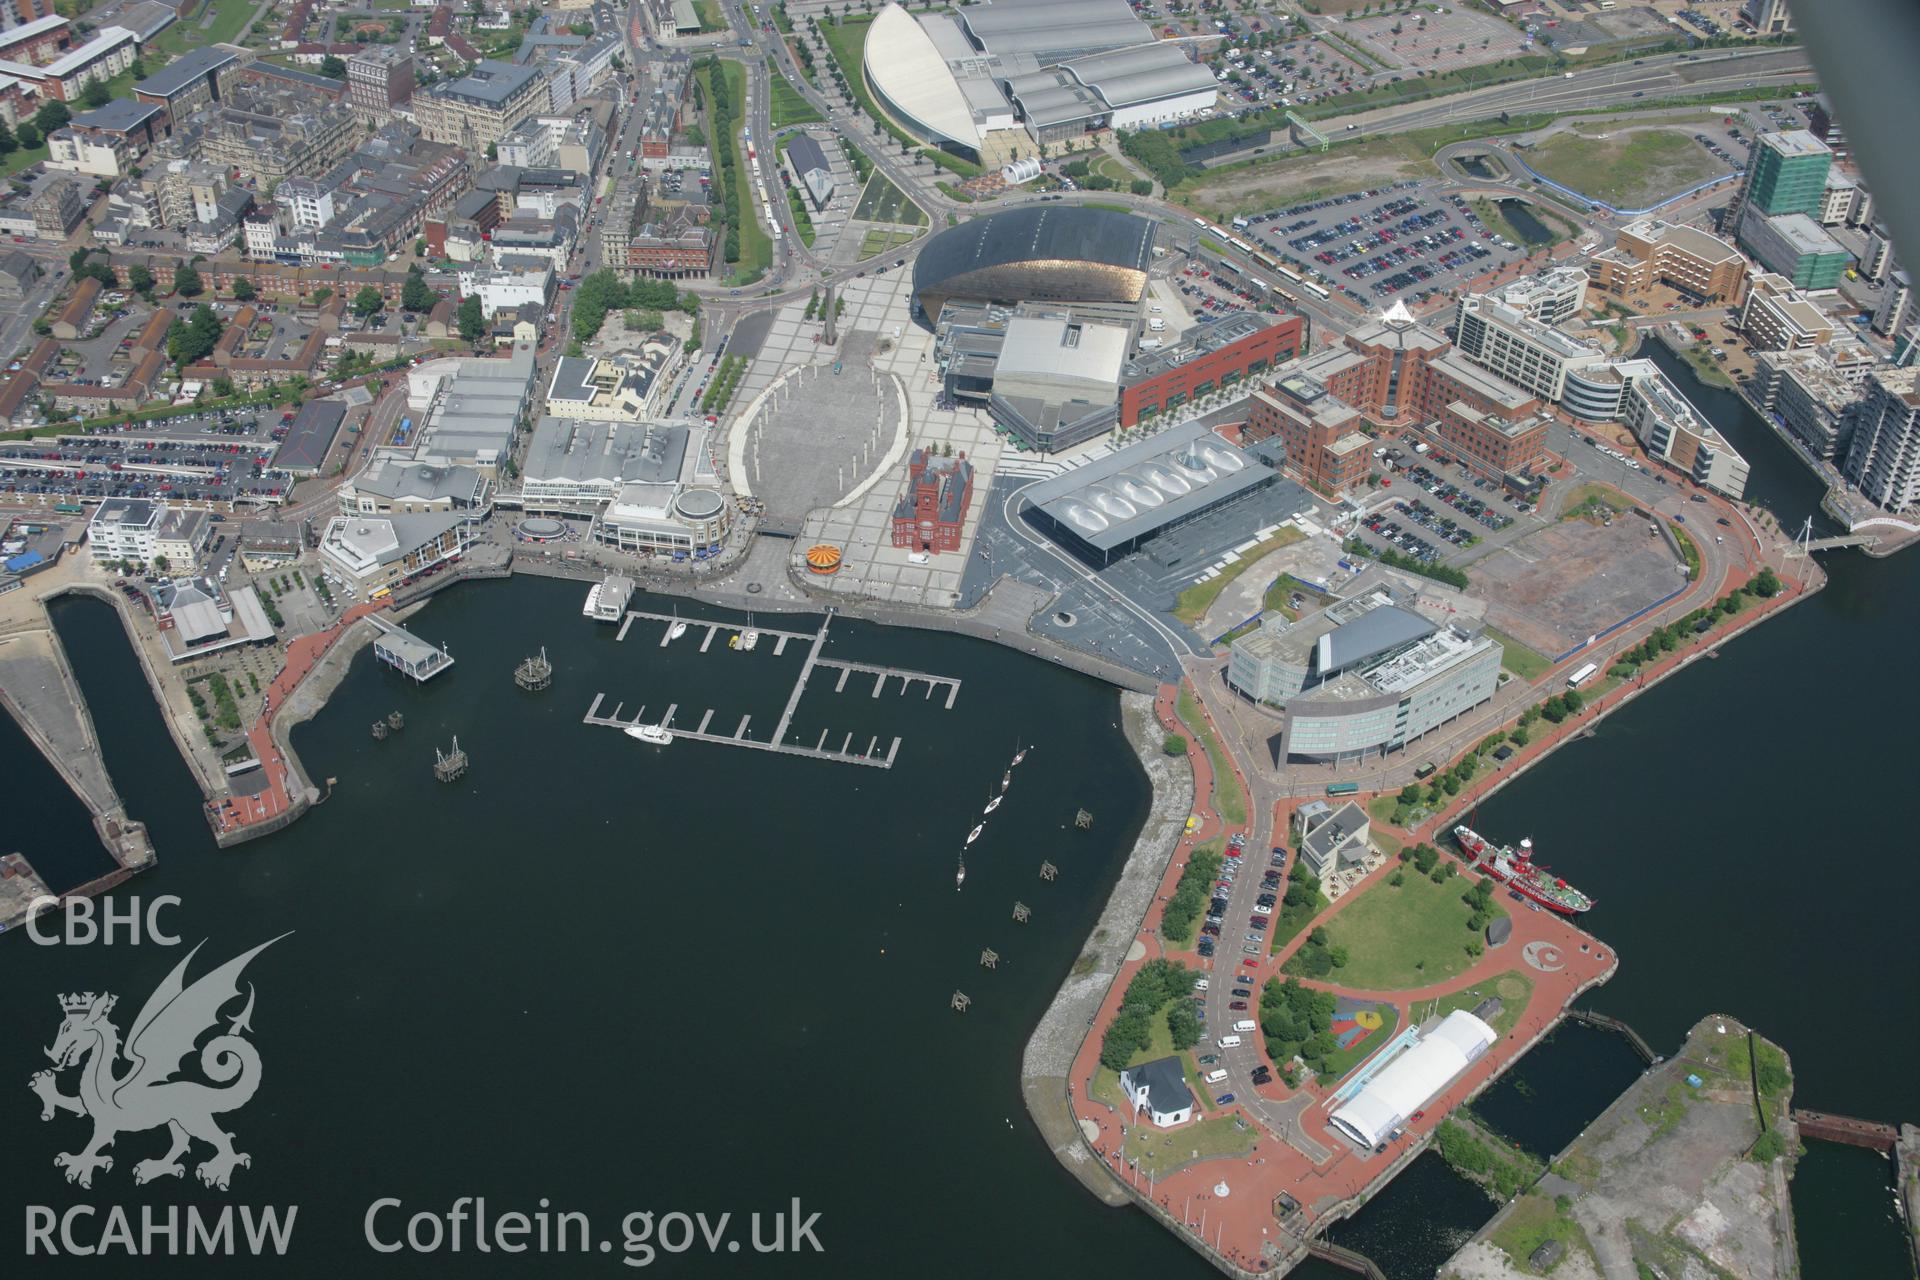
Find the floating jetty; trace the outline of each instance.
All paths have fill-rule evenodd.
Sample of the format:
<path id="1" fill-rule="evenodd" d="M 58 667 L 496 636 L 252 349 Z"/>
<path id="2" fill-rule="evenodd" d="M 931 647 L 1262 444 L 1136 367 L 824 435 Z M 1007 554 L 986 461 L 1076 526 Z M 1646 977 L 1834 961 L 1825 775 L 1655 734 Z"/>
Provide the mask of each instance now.
<path id="1" fill-rule="evenodd" d="M 610 574 L 601 583 L 591 587 L 583 608 L 583 616 L 596 621 L 609 623 L 621 621 L 635 588 L 633 580 L 619 574 Z M 622 639 L 625 626 L 623 622 Z"/>
<path id="2" fill-rule="evenodd" d="M 944 708 L 953 707 L 962 682 L 956 678 L 897 668 L 847 662 L 820 657 L 831 625 L 831 614 L 814 634 L 755 627 L 761 638 L 774 638 L 776 655 L 791 640 L 805 641 L 810 648 L 770 740 L 749 739 L 747 731 L 751 716 L 743 716 L 732 733 L 708 731 L 715 712 L 707 710 L 693 730 L 673 723 L 679 704 L 670 705 L 665 715 L 652 723 L 671 730 L 676 737 L 878 768 L 892 768 L 901 740 L 895 736 L 883 750 L 878 735 L 871 738 L 864 751 L 855 751 L 852 732 L 846 733 L 838 747 L 829 746 L 827 729 L 812 746 L 788 741 L 788 731 L 815 668 L 838 668 L 841 673 L 836 692 L 844 688 L 849 673 L 860 672 L 875 674 L 874 697 L 890 680 L 898 678 L 902 692 L 923 683 L 929 700 L 935 690 L 945 690 Z M 628 718 L 622 715 L 624 704 L 616 704 L 611 715 L 600 715 L 606 694 L 597 694 L 582 721 L 587 724 L 622 729 L 642 723 L 646 707 Z M 719 623 L 686 620 L 675 616 L 632 612 L 621 633 L 637 618 L 664 623 L 668 639 L 675 624 L 707 628 L 700 650 L 704 653 L 715 635 L 731 629 Z"/>
<path id="3" fill-rule="evenodd" d="M 375 615 L 367 615 L 382 632 L 374 641 L 374 651 L 376 658 L 418 682 L 424 682 L 452 666 L 455 662 L 444 647 L 437 648 L 397 625 Z"/>
<path id="4" fill-rule="evenodd" d="M 526 658 L 516 669 L 514 676 L 515 683 L 524 691 L 544 691 L 550 686 L 552 675 L 552 666 L 543 646 L 538 655 Z"/>

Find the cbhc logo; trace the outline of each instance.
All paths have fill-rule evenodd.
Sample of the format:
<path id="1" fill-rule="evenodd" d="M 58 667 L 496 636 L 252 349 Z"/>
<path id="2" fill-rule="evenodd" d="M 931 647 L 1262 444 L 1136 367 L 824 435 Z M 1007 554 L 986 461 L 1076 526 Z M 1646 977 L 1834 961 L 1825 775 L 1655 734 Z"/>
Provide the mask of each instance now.
<path id="1" fill-rule="evenodd" d="M 181 937 L 165 932 L 160 923 L 162 909 L 180 905 L 181 899 L 171 894 L 144 901 L 138 897 L 99 899 L 78 896 L 66 903 L 61 931 L 42 929 L 42 916 L 53 915 L 62 900 L 51 895 L 35 898 L 29 908 L 27 931 L 38 945 L 78 945 L 150 942 L 162 946 L 178 945 Z"/>

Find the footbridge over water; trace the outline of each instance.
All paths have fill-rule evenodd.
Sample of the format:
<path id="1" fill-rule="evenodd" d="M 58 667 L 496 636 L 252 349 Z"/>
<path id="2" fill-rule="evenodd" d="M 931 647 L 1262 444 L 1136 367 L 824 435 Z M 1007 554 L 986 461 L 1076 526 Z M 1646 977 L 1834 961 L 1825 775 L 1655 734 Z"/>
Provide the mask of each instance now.
<path id="1" fill-rule="evenodd" d="M 1862 534 L 1847 534 L 1812 540 L 1802 543 L 1796 543 L 1787 548 L 1786 553 L 1788 557 L 1796 557 L 1804 553 L 1825 550 L 1858 547 L 1870 547 L 1878 545 L 1881 540 L 1878 535 Z"/>

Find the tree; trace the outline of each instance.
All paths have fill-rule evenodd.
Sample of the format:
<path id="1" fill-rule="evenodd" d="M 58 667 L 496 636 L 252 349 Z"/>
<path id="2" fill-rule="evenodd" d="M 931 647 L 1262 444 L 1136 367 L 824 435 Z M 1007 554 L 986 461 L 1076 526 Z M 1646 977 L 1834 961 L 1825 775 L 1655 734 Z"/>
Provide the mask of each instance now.
<path id="1" fill-rule="evenodd" d="M 330 54 L 323 58 L 320 65 L 319 72 L 322 76 L 332 79 L 343 79 L 347 74 L 346 64 L 340 57 Z"/>
<path id="2" fill-rule="evenodd" d="M 370 285 L 363 287 L 355 297 L 353 308 L 356 314 L 364 318 L 373 316 L 384 308 L 385 303 L 380 291 Z"/>
<path id="3" fill-rule="evenodd" d="M 197 296 L 203 292 L 204 284 L 197 270 L 189 263 L 183 262 L 176 267 L 173 278 L 173 290 L 178 296 L 190 298 Z"/>
<path id="4" fill-rule="evenodd" d="M 82 93 L 79 100 L 81 104 L 91 110 L 105 106 L 111 99 L 111 95 L 104 82 L 96 79 L 88 84 Z"/>
<path id="5" fill-rule="evenodd" d="M 410 271 L 403 286 L 401 302 L 404 310 L 415 313 L 431 311 L 438 300 L 436 296 L 426 283 L 423 275 L 417 269 Z"/>
<path id="6" fill-rule="evenodd" d="M 195 308 L 190 321 L 183 325 L 177 324 L 168 332 L 168 354 L 177 366 L 191 365 L 206 357 L 213 349 L 223 330 L 223 323 L 211 308 L 203 304 Z"/>
<path id="7" fill-rule="evenodd" d="M 42 137 L 64 127 L 71 120 L 71 112 L 64 102 L 56 99 L 49 99 L 34 113 L 33 122 Z"/>
<path id="8" fill-rule="evenodd" d="M 256 296 L 256 290 L 249 279 L 242 277 L 235 281 L 233 289 L 233 296 L 237 301 L 244 302 L 253 300 Z"/>
<path id="9" fill-rule="evenodd" d="M 235 385 L 230 377 L 223 375 L 214 378 L 212 384 L 215 395 L 223 398 L 230 397 L 235 394 Z"/>
<path id="10" fill-rule="evenodd" d="M 41 145 L 41 135 L 31 122 L 23 122 L 16 127 L 15 135 L 19 149 L 31 150 Z"/>
<path id="11" fill-rule="evenodd" d="M 1755 577 L 1750 585 L 1754 594 L 1763 599 L 1771 598 L 1779 593 L 1783 583 L 1771 567 L 1764 567 Z"/>
<path id="12" fill-rule="evenodd" d="M 485 333 L 487 320 L 477 295 L 468 295 L 462 301 L 458 309 L 456 318 L 459 332 L 462 339 L 470 343 L 476 343 Z"/>
<path id="13" fill-rule="evenodd" d="M 136 57 L 128 68 L 132 77 L 136 82 L 147 77 L 147 70 L 142 58 Z"/>
<path id="14" fill-rule="evenodd" d="M 1187 739 L 1183 735 L 1172 733 L 1165 735 L 1162 746 L 1163 754 L 1177 758 L 1186 756 L 1188 749 Z"/>
<path id="15" fill-rule="evenodd" d="M 128 283 L 134 291 L 144 296 L 150 297 L 156 282 L 151 271 L 145 264 L 135 264 L 129 268 Z"/>
<path id="16" fill-rule="evenodd" d="M 156 571 L 160 573 L 165 573 L 169 566 L 169 559 L 164 555 L 156 555 L 153 560 L 153 566 Z"/>
<path id="17" fill-rule="evenodd" d="M 11 128 L 4 119 L 0 119 L 0 155 L 10 154 L 18 149 L 20 145 Z"/>
<path id="18" fill-rule="evenodd" d="M 1172 1046 L 1177 1050 L 1187 1049 L 1198 1043 L 1203 1032 L 1203 1025 L 1192 1003 L 1186 1000 L 1176 1000 L 1167 1015 L 1167 1023 Z"/>

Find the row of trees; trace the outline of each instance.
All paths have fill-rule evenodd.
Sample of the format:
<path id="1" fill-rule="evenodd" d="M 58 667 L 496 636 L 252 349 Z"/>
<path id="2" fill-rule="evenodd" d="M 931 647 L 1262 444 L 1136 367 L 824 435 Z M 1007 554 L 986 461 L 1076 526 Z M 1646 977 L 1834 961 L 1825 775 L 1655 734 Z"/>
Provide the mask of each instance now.
<path id="1" fill-rule="evenodd" d="M 1193 939 L 1195 924 L 1211 895 L 1211 888 L 1224 858 L 1219 852 L 1205 848 L 1194 851 L 1162 915 L 1161 930 L 1165 939 L 1183 943 Z"/>
<path id="2" fill-rule="evenodd" d="M 1373 558 L 1383 565 L 1424 576 L 1459 589 L 1465 589 L 1469 583 L 1468 575 L 1461 569 L 1435 561 L 1427 561 L 1389 549 L 1375 549 L 1355 536 L 1346 542 L 1345 550 L 1351 555 Z"/>
<path id="3" fill-rule="evenodd" d="M 1172 1001 L 1174 1006 L 1165 1014 L 1174 1049 L 1186 1049 L 1198 1042 L 1202 1029 L 1198 1014 L 1186 997 L 1192 990 L 1192 975 L 1181 962 L 1158 957 L 1143 964 L 1128 984 L 1118 1013 L 1104 1032 L 1100 1062 L 1116 1072 L 1126 1067 L 1138 1051 L 1152 1042 L 1152 1018 Z"/>
<path id="4" fill-rule="evenodd" d="M 740 256 L 741 184 L 738 165 L 737 149 L 733 144 L 735 106 L 732 102 L 725 67 L 710 54 L 703 62 L 711 89 L 712 152 L 718 157 L 717 174 L 722 190 L 722 205 L 727 227 L 723 256 L 727 263 L 738 263 Z"/>

